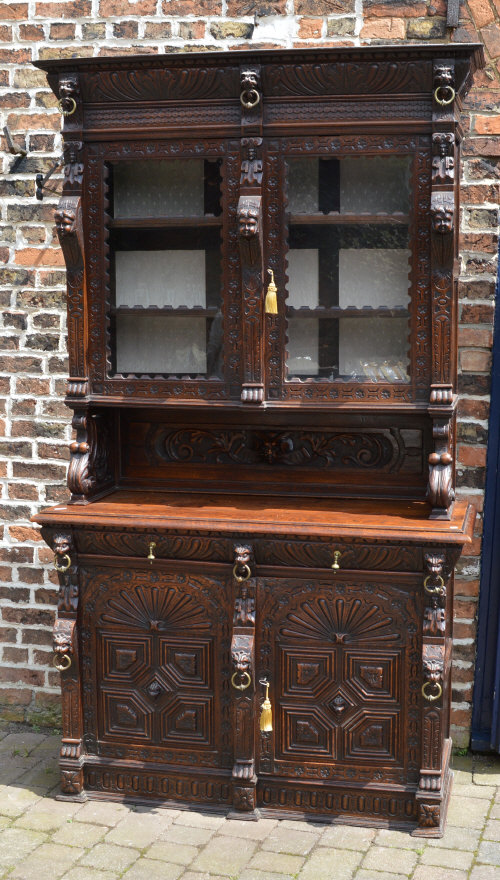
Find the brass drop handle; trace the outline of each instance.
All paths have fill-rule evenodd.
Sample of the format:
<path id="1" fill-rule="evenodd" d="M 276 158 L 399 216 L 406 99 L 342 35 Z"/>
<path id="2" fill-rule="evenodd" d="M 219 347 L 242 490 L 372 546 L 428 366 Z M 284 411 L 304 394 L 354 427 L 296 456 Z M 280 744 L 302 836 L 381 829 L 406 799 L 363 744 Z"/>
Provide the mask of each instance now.
<path id="1" fill-rule="evenodd" d="M 150 542 L 149 545 L 149 552 L 147 558 L 150 564 L 152 564 L 156 557 L 155 558 L 154 552 L 153 552 L 156 547 L 156 543 L 154 542 Z"/>
<path id="2" fill-rule="evenodd" d="M 64 554 L 61 558 L 60 562 L 64 564 L 59 565 L 58 555 L 54 555 L 54 566 L 57 571 L 61 573 L 67 572 L 71 565 L 71 558 L 68 554 Z"/>
<path id="3" fill-rule="evenodd" d="M 240 101 L 243 107 L 247 109 L 251 109 L 255 107 L 259 104 L 260 100 L 260 95 L 257 90 L 252 88 L 253 89 L 245 89 L 241 92 L 240 97 Z"/>
<path id="4" fill-rule="evenodd" d="M 424 579 L 423 585 L 426 592 L 431 595 L 442 595 L 444 591 L 444 580 L 441 576 L 437 576 L 438 585 L 435 587 L 429 587 L 428 584 L 432 577 L 433 576 L 429 575 Z"/>
<path id="5" fill-rule="evenodd" d="M 71 110 L 65 110 L 64 107 L 62 99 L 58 101 L 58 108 L 63 115 L 64 116 L 70 116 L 74 114 L 77 108 L 77 105 L 75 100 L 72 96 L 67 99 L 70 102 Z"/>
<path id="6" fill-rule="evenodd" d="M 242 583 L 246 581 L 250 578 L 251 574 L 251 570 L 249 565 L 245 564 L 242 566 L 243 574 L 238 573 L 240 567 L 236 563 L 233 568 L 233 576 L 237 583 Z"/>
<path id="7" fill-rule="evenodd" d="M 340 569 L 340 566 L 339 561 L 342 555 L 341 551 L 337 550 L 335 551 L 334 552 L 334 561 L 331 567 L 335 573 Z"/>
<path id="8" fill-rule="evenodd" d="M 236 689 L 242 691 L 247 689 L 250 685 L 252 681 L 250 674 L 246 671 L 241 672 L 237 670 L 232 676 L 231 681 L 232 686 Z M 240 679 L 238 684 L 237 681 L 238 679 Z"/>
<path id="9" fill-rule="evenodd" d="M 446 106 L 450 104 L 454 101 L 456 94 L 455 89 L 450 85 L 440 85 L 435 89 L 434 94 L 434 98 L 437 103 L 442 106 Z"/>
<path id="10" fill-rule="evenodd" d="M 65 671 L 71 667 L 72 661 L 71 657 L 67 653 L 60 657 L 56 653 L 53 659 L 53 666 L 61 672 Z"/>
<path id="11" fill-rule="evenodd" d="M 421 691 L 423 696 L 427 701 L 432 702 L 437 700 L 441 697 L 442 693 L 442 685 L 438 682 L 432 682 L 428 681 L 423 684 Z M 432 694 L 427 692 L 427 688 L 433 687 L 436 689 L 436 693 Z"/>

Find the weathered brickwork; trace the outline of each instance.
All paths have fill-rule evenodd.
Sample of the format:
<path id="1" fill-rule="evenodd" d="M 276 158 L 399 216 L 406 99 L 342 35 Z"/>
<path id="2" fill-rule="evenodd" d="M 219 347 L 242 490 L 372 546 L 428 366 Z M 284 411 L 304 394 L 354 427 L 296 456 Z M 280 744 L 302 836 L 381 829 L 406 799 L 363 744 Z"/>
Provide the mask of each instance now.
<path id="1" fill-rule="evenodd" d="M 5 152 L 1 181 L 0 256 L 1 358 L 0 367 L 0 471 L 2 528 L 0 550 L 0 703 L 6 718 L 40 720 L 57 715 L 59 703 L 58 674 L 50 667 L 50 629 L 54 613 L 55 588 L 50 553 L 29 524 L 29 516 L 44 504 L 67 497 L 63 486 L 70 436 L 69 413 L 62 403 L 66 372 L 63 262 L 52 223 L 60 180 L 55 174 L 43 203 L 35 201 L 34 173 L 47 170 L 60 151 L 60 116 L 43 74 L 30 67 L 31 59 L 137 53 L 315 45 L 358 45 L 372 42 L 442 40 L 484 42 L 488 62 L 466 101 L 464 123 L 466 138 L 463 151 L 459 360 L 461 401 L 458 437 L 458 482 L 461 494 L 472 500 L 481 512 L 485 476 L 498 219 L 497 211 L 500 170 L 500 0 L 469 0 L 461 3 L 459 28 L 452 30 L 446 28 L 447 0 L 134 0 L 23 0 L 0 5 L 0 114 L 28 155 L 21 160 Z M 467 744 L 470 722 L 480 561 L 481 521 L 479 517 L 476 541 L 460 563 L 455 610 L 455 648 L 453 722 L 456 744 Z"/>

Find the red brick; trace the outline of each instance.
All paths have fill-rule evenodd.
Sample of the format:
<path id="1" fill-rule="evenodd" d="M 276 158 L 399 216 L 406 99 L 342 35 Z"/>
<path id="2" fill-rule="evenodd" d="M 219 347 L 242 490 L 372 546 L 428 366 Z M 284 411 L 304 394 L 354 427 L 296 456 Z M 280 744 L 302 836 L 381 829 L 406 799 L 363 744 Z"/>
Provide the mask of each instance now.
<path id="1" fill-rule="evenodd" d="M 140 54 L 144 55 L 151 54 L 155 54 L 158 52 L 158 48 L 153 46 L 145 46 L 136 44 L 130 47 L 103 47 L 99 49 L 99 55 L 106 57 L 117 56 L 136 55 Z"/>
<path id="2" fill-rule="evenodd" d="M 19 689 L 15 688 L 9 688 L 0 690 L 0 705 L 27 706 L 32 702 L 32 691 L 28 688 Z M 18 720 L 24 720 L 21 716 Z"/>
<path id="3" fill-rule="evenodd" d="M 469 729 L 470 727 L 472 710 L 454 709 L 452 706 L 451 711 L 451 723 L 458 727 L 463 727 Z"/>
<path id="4" fill-rule="evenodd" d="M 138 35 L 138 29 L 139 25 L 138 21 L 121 21 L 113 24 L 113 35 L 115 38 L 126 39 L 136 39 Z"/>
<path id="5" fill-rule="evenodd" d="M 473 185 L 463 184 L 461 187 L 461 198 L 462 204 L 481 204 L 489 202 L 496 203 L 499 201 L 500 189 L 499 184 L 493 183 L 491 184 L 477 184 Z"/>
<path id="6" fill-rule="evenodd" d="M 10 538 L 18 542 L 33 541 L 37 541 L 41 540 L 40 532 L 34 531 L 32 526 L 21 526 L 18 525 L 14 526 L 9 526 L 9 532 Z"/>
<path id="7" fill-rule="evenodd" d="M 29 657 L 27 649 L 20 648 L 12 646 L 5 646 L 3 650 L 3 660 L 9 663 L 22 663 L 27 664 Z"/>
<path id="8" fill-rule="evenodd" d="M 486 351 L 476 350 L 465 350 L 460 352 L 460 366 L 463 371 L 468 372 L 489 372 L 491 368 L 491 353 Z"/>
<path id="9" fill-rule="evenodd" d="M 468 0 L 469 8 L 473 18 L 474 22 L 478 28 L 481 28 L 488 24 L 494 20 L 494 14 L 488 0 Z"/>
<path id="10" fill-rule="evenodd" d="M 376 5 L 364 5 L 364 18 L 366 20 L 372 17 L 401 17 L 406 19 L 412 17 L 421 17 L 426 15 L 427 7 L 424 2 L 418 2 L 394 4 L 377 3 Z"/>
<path id="11" fill-rule="evenodd" d="M 23 24 L 19 26 L 19 36 L 20 40 L 34 42 L 46 39 L 45 38 L 43 26 L 39 25 L 39 26 L 32 24 Z"/>
<path id="12" fill-rule="evenodd" d="M 45 678 L 43 672 L 35 670 L 9 667 L 0 668 L 0 682 L 9 683 L 20 684 L 22 683 L 37 687 L 42 687 L 45 682 Z"/>
<path id="13" fill-rule="evenodd" d="M 15 259 L 17 265 L 34 267 L 45 266 L 64 266 L 64 258 L 61 249 L 37 248 L 27 248 L 17 251 Z"/>
<path id="14" fill-rule="evenodd" d="M 460 445 L 458 449 L 458 462 L 467 466 L 485 466 L 486 462 L 486 447 Z"/>
<path id="15" fill-rule="evenodd" d="M 495 157 L 500 156 L 500 138 L 488 138 L 478 137 L 474 138 L 470 137 L 465 140 L 462 151 L 463 157 L 472 156 L 488 156 Z"/>
<path id="16" fill-rule="evenodd" d="M 491 57 L 496 59 L 500 54 L 500 28 L 498 22 L 493 22 L 482 29 L 481 35 L 484 41 L 486 47 Z"/>
<path id="17" fill-rule="evenodd" d="M 50 39 L 61 40 L 74 39 L 76 28 L 74 24 L 65 22 L 61 23 L 52 23 L 50 27 Z"/>
<path id="18" fill-rule="evenodd" d="M 479 597 L 479 580 L 465 580 L 457 578 L 455 584 L 455 592 L 457 595 L 461 595 L 469 597 Z"/>
<path id="19" fill-rule="evenodd" d="M 99 9 L 99 15 L 105 18 L 113 16 L 121 17 L 130 15 L 137 16 L 145 16 L 154 15 L 156 11 L 156 0 L 140 0 L 136 3 L 131 2 L 131 0 L 100 0 Z M 171 15 L 176 13 L 167 13 Z"/>
<path id="20" fill-rule="evenodd" d="M 7 622 L 23 625 L 39 625 L 52 626 L 56 612 L 51 611 L 31 608 L 13 608 L 5 605 L 2 610 L 3 620 Z"/>
<path id="21" fill-rule="evenodd" d="M 476 116 L 475 121 L 474 130 L 479 134 L 486 134 L 496 135 L 500 134 L 500 114 L 495 116 Z"/>
<path id="22" fill-rule="evenodd" d="M 495 286 L 493 281 L 484 279 L 476 279 L 469 281 L 463 281 L 459 282 L 459 296 L 462 300 L 464 298 L 472 300 L 493 300 L 495 295 Z"/>
<path id="23" fill-rule="evenodd" d="M 25 49 L 0 49 L 0 62 L 15 64 L 21 64 L 30 62 L 32 58 L 31 50 Z"/>
<path id="24" fill-rule="evenodd" d="M 494 317 L 494 309 L 493 305 L 488 303 L 472 304 L 466 304 L 462 304 L 460 320 L 464 323 L 471 323 L 476 324 L 481 323 L 492 324 Z"/>
<path id="25" fill-rule="evenodd" d="M 476 601 L 472 601 L 469 599 L 460 599 L 455 597 L 453 612 L 453 618 L 473 620 L 476 618 L 478 605 Z"/>
<path id="26" fill-rule="evenodd" d="M 25 626 L 21 631 L 21 640 L 23 644 L 32 645 L 43 645 L 52 646 L 52 634 L 50 630 L 46 629 L 31 629 Z"/>
<path id="27" fill-rule="evenodd" d="M 406 33 L 405 20 L 402 18 L 376 18 L 367 21 L 363 26 L 360 35 L 362 39 L 395 39 L 404 40 Z"/>
<path id="28" fill-rule="evenodd" d="M 55 588 L 51 590 L 47 588 L 37 588 L 35 595 L 35 603 L 38 605 L 49 605 L 54 606 L 57 604 L 58 594 L 58 590 L 59 589 Z"/>
<path id="29" fill-rule="evenodd" d="M 466 326 L 459 326 L 458 339 L 459 347 L 463 346 L 485 348 L 491 348 L 493 340 L 493 331 L 491 330 Z"/>
<path id="30" fill-rule="evenodd" d="M 171 37 L 172 31 L 171 23 L 167 22 L 163 22 L 159 23 L 155 22 L 146 23 L 144 35 L 146 39 L 168 39 Z"/>
<path id="31" fill-rule="evenodd" d="M 50 20 L 56 20 L 60 18 L 64 18 L 73 19 L 90 17 L 92 14 L 92 7 L 91 0 L 63 0 L 63 2 L 36 2 L 35 15 Z"/>
<path id="32" fill-rule="evenodd" d="M 45 667 L 51 665 L 52 661 L 52 652 L 49 650 L 45 651 L 39 650 L 33 650 L 33 657 L 35 665 Z"/>
<path id="33" fill-rule="evenodd" d="M 304 39 L 316 39 L 321 37 L 322 32 L 323 20 L 316 18 L 302 18 L 299 23 L 298 37 Z"/>
<path id="34" fill-rule="evenodd" d="M 460 244 L 460 250 L 476 250 L 483 253 L 497 253 L 498 245 L 498 239 L 496 235 L 490 233 L 464 232 L 459 236 Z"/>
<path id="35" fill-rule="evenodd" d="M 0 6 L 0 20 L 25 20 L 29 18 L 28 3 L 8 3 Z"/>
<path id="36" fill-rule="evenodd" d="M 296 15 L 316 16 L 336 14 L 345 14 L 354 12 L 355 8 L 355 0 L 327 0 L 295 0 L 294 10 Z"/>
<path id="37" fill-rule="evenodd" d="M 50 379 L 42 379 L 18 377 L 16 379 L 16 394 L 25 394 L 50 395 Z"/>
<path id="38" fill-rule="evenodd" d="M 286 0 L 228 0 L 227 9 L 228 16 L 235 17 L 254 15 L 262 16 L 277 15 L 282 15 L 286 13 Z M 169 1 L 165 0 L 163 9 L 165 14 L 168 14 Z M 298 9 L 294 10 L 298 15 Z"/>
<path id="39" fill-rule="evenodd" d="M 23 483 L 10 483 L 8 486 L 8 495 L 9 499 L 18 500 L 24 500 L 39 501 L 39 490 L 37 486 Z"/>
<path id="40" fill-rule="evenodd" d="M 52 113 L 25 115 L 9 114 L 7 124 L 12 132 L 22 132 L 31 131 L 35 129 L 39 129 L 43 130 L 50 129 L 59 130 L 60 124 L 60 113 Z M 0 54 L 0 61 L 2 60 Z"/>

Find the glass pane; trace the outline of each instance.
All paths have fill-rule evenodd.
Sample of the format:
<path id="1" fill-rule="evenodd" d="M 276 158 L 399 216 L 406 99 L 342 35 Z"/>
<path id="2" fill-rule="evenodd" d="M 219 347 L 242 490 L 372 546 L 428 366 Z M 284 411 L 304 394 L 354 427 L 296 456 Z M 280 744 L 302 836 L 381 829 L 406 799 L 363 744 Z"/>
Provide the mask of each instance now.
<path id="1" fill-rule="evenodd" d="M 206 307 L 205 250 L 158 250 L 154 251 L 117 251 L 115 255 L 116 275 L 116 306 L 194 307 Z"/>
<path id="2" fill-rule="evenodd" d="M 372 214 L 381 213 L 408 212 L 410 192 L 410 157 L 347 157 L 339 159 L 305 158 L 291 159 L 288 163 L 288 209 L 291 214 L 338 213 Z"/>
<path id="3" fill-rule="evenodd" d="M 344 378 L 360 379 L 364 381 L 406 381 L 408 377 L 408 318 L 394 318 L 368 317 L 366 318 L 343 318 L 339 320 L 339 373 Z"/>
<path id="4" fill-rule="evenodd" d="M 407 308 L 409 299 L 409 277 L 411 251 L 407 249 L 369 248 L 339 249 L 339 305 L 344 308 L 351 306 L 360 308 L 369 306 L 373 308 L 396 307 Z"/>
<path id="5" fill-rule="evenodd" d="M 205 213 L 205 164 L 213 165 L 217 163 L 205 163 L 203 159 L 170 159 L 166 160 L 151 160 L 115 163 L 113 170 L 114 218 L 138 217 L 142 218 L 163 217 L 200 216 Z"/>
<path id="6" fill-rule="evenodd" d="M 206 322 L 205 318 L 153 316 L 142 315 L 139 319 L 134 315 L 118 314 L 117 319 L 117 337 L 119 341 L 117 348 L 117 371 L 121 373 L 134 373 L 145 374 L 170 372 L 177 374 L 189 373 L 196 374 L 203 374 L 207 372 L 207 353 Z"/>

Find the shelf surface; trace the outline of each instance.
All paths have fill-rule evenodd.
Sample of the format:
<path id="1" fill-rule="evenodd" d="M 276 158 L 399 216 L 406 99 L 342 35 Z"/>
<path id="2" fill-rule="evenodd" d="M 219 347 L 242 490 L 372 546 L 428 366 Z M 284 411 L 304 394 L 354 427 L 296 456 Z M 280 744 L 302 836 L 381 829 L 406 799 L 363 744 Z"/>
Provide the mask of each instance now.
<path id="1" fill-rule="evenodd" d="M 91 526 L 169 529 L 201 529 L 211 533 L 241 530 L 243 534 L 300 534 L 337 537 L 364 537 L 375 541 L 397 539 L 414 543 L 442 543 L 463 545 L 470 542 L 475 515 L 474 509 L 463 500 L 456 501 L 450 520 L 429 520 L 430 508 L 427 502 L 346 500 L 340 499 L 268 497 L 236 495 L 149 492 L 117 489 L 105 497 L 84 506 L 60 504 L 42 511 L 32 520 L 46 526 L 64 524 L 79 527 Z"/>

